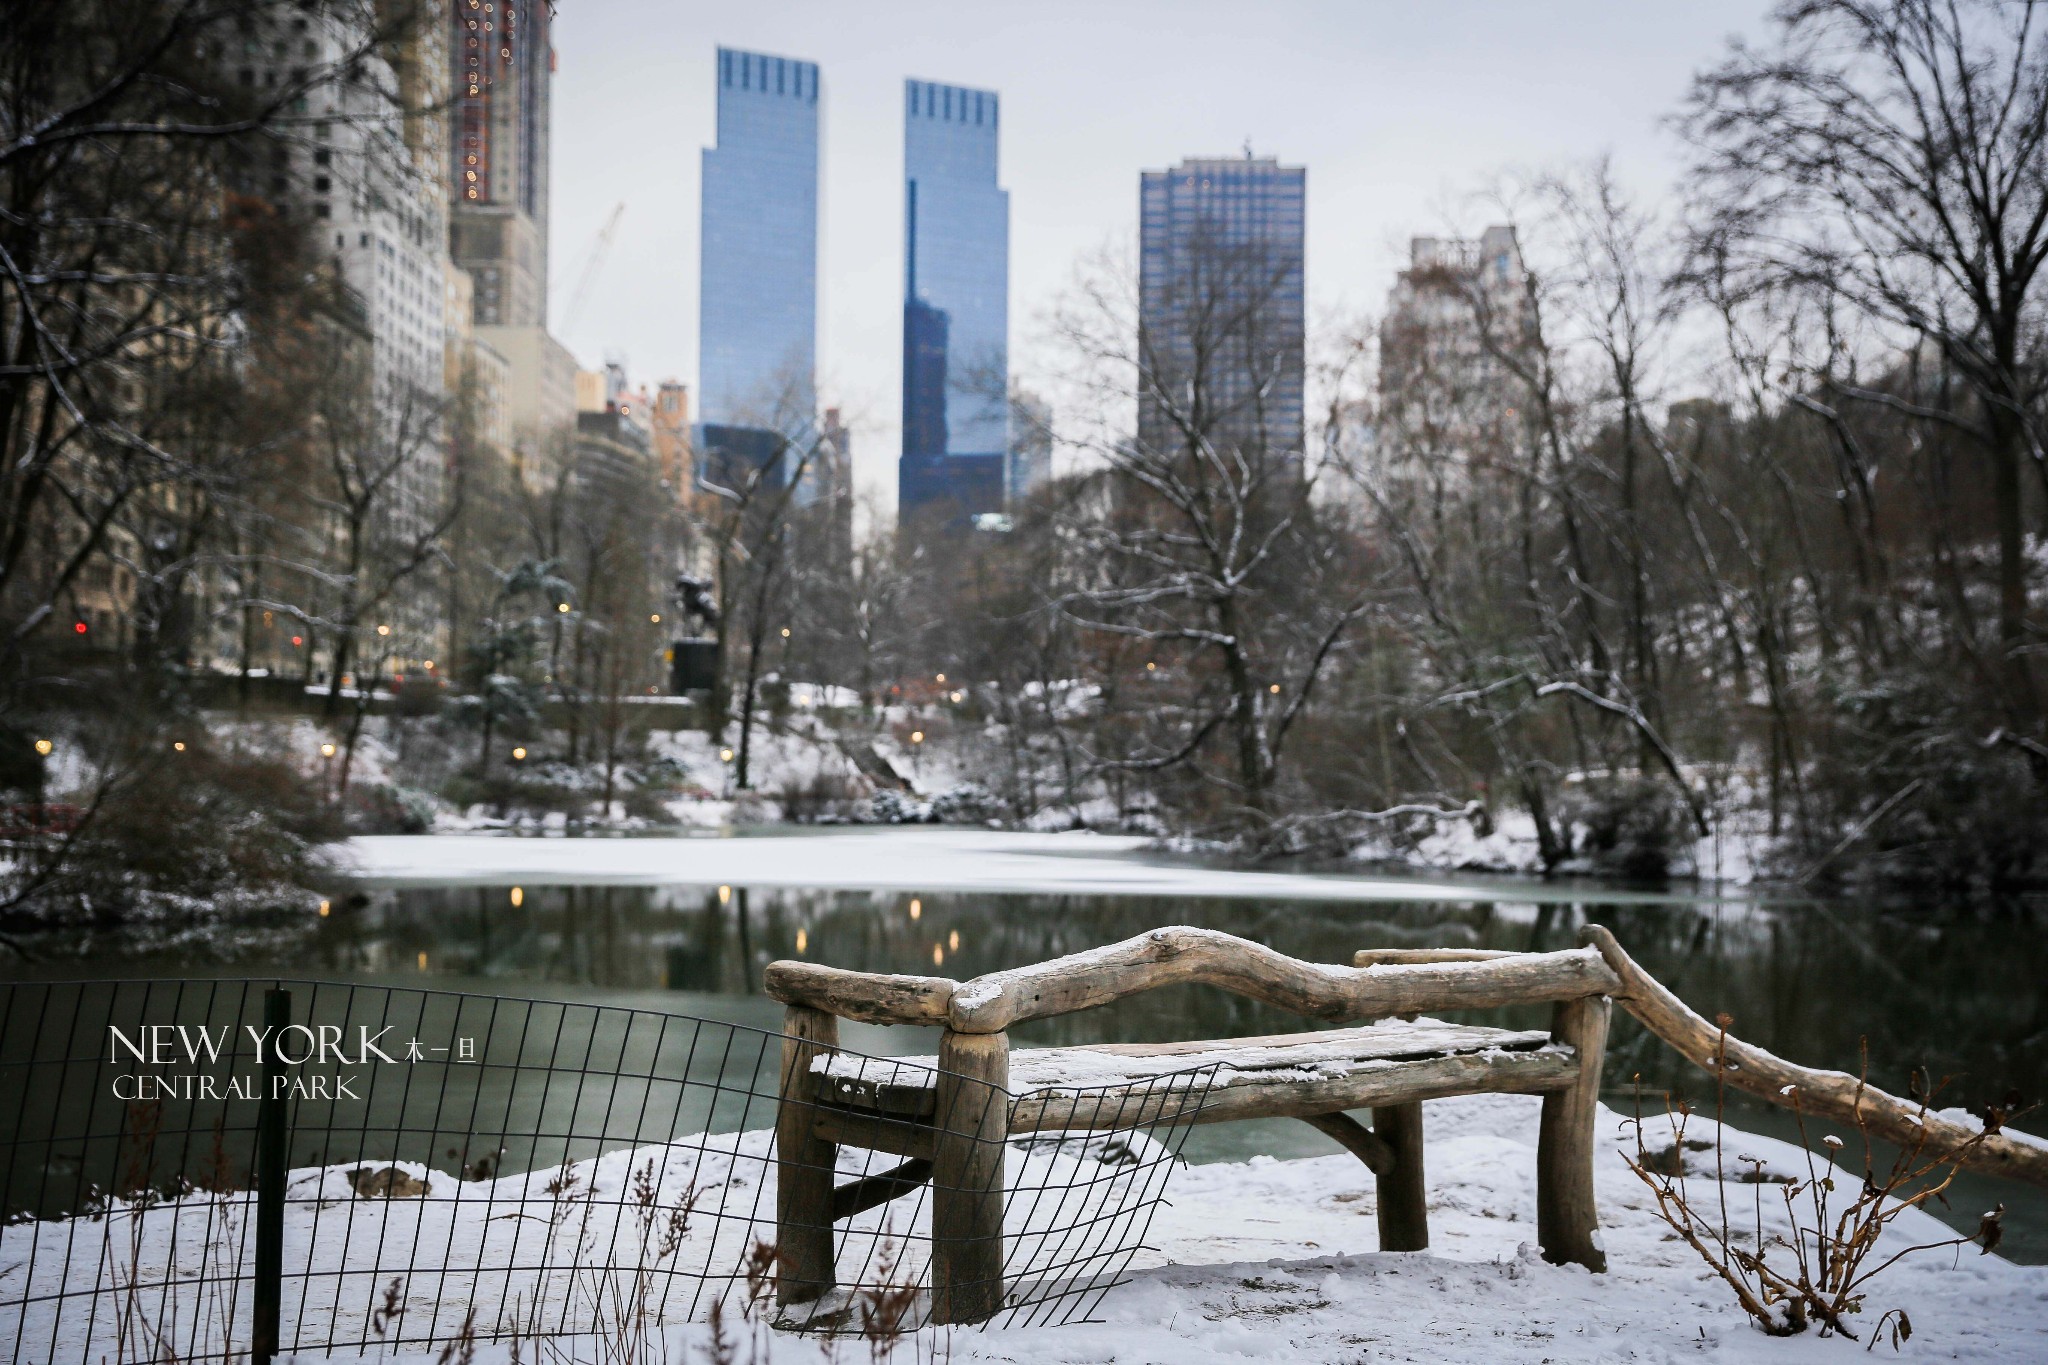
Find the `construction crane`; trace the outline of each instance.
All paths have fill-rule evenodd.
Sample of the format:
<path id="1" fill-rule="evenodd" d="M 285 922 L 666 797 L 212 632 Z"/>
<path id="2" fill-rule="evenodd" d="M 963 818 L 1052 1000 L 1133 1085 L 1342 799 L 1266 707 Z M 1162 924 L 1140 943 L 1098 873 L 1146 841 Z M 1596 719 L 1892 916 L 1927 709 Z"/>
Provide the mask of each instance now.
<path id="1" fill-rule="evenodd" d="M 616 204 L 588 251 L 581 271 L 560 323 L 561 335 L 570 335 L 576 320 L 588 298 L 597 276 L 609 251 L 625 207 L 623 201 Z"/>

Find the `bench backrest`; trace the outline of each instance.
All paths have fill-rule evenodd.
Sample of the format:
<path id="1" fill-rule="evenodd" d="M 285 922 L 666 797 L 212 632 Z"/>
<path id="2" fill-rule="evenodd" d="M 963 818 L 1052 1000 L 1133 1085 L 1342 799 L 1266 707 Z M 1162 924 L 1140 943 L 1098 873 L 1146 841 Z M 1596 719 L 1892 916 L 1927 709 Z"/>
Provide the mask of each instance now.
<path id="1" fill-rule="evenodd" d="M 1023 1021 L 1075 1012 L 1168 985 L 1192 982 L 1212 985 L 1313 1019 L 1347 1023 L 1428 1011 L 1565 1000 L 1618 992 L 1621 983 L 1595 947 L 1544 953 L 1484 953 L 1466 950 L 1375 950 L 1360 954 L 1361 965 L 1346 967 L 1304 962 L 1248 940 L 1214 930 L 1180 926 L 1163 928 L 1102 948 L 958 982 L 944 978 L 857 972 L 789 960 L 769 964 L 764 985 L 771 998 L 865 1023 L 942 1025 L 959 1034 L 994 1034 Z"/>

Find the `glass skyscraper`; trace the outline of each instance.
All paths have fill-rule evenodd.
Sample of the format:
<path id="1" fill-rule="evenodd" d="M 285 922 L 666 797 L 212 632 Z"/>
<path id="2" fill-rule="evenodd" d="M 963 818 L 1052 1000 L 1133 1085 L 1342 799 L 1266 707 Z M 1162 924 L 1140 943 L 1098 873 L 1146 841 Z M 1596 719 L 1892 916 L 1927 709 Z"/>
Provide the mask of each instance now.
<path id="1" fill-rule="evenodd" d="M 813 417 L 816 334 L 820 87 L 819 68 L 813 63 L 719 47 L 718 51 L 717 146 L 704 150 L 702 168 L 700 332 L 700 412 L 705 424 L 795 433 L 808 427 Z"/>
<path id="2" fill-rule="evenodd" d="M 1240 158 L 1190 158 L 1174 169 L 1141 173 L 1140 339 L 1142 360 L 1148 372 L 1139 396 L 1139 440 L 1156 451 L 1189 439 L 1184 426 L 1194 421 L 1206 438 L 1279 453 L 1303 449 L 1305 170 L 1247 154 Z M 1169 413 L 1167 403 L 1185 403 L 1186 412 Z"/>
<path id="3" fill-rule="evenodd" d="M 1004 504 L 1003 471 L 1008 442 L 1007 298 L 1008 294 L 1008 194 L 998 183 L 999 98 L 994 92 L 913 80 L 905 86 L 906 268 L 904 313 L 903 444 L 899 475 L 899 511 L 945 500 L 967 515 L 1001 511 Z"/>

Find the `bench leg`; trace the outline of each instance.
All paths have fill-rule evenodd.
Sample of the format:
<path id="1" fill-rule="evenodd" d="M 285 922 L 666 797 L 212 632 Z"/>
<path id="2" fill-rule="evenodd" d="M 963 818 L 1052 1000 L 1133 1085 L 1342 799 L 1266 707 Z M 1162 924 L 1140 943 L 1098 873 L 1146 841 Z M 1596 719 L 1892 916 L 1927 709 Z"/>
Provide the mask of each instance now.
<path id="1" fill-rule="evenodd" d="M 933 1323 L 981 1323 L 1002 1307 L 1004 1160 L 1008 1130 L 1008 1043 L 1007 1034 L 959 1035 L 949 1030 L 943 1034 L 938 1056 L 934 1125 L 938 1130 L 932 1173 L 933 1256 L 932 1261 Z"/>
<path id="2" fill-rule="evenodd" d="M 1381 1251 L 1420 1251 L 1429 1246 L 1424 1172 L 1422 1106 L 1418 1103 L 1373 1108 L 1373 1132 L 1392 1152 L 1391 1170 L 1377 1177 L 1377 1221 Z"/>
<path id="3" fill-rule="evenodd" d="M 1606 997 L 1589 997 L 1559 1002 L 1553 1019 L 1553 1039 L 1576 1048 L 1580 1062 L 1577 1077 L 1568 1089 L 1543 1096 L 1537 1170 L 1538 1238 L 1544 1257 L 1553 1263 L 1578 1263 L 1597 1273 L 1606 1270 L 1606 1256 L 1599 1243 L 1593 1164 L 1595 1121 L 1611 1003 Z"/>
<path id="4" fill-rule="evenodd" d="M 837 1018 L 817 1009 L 792 1005 L 786 1009 L 776 1129 L 777 1151 L 777 1240 L 776 1299 L 781 1304 L 812 1302 L 831 1291 L 836 1283 L 833 1217 L 837 1146 L 812 1134 L 816 1108 L 809 1068 L 812 1058 L 838 1050 Z"/>

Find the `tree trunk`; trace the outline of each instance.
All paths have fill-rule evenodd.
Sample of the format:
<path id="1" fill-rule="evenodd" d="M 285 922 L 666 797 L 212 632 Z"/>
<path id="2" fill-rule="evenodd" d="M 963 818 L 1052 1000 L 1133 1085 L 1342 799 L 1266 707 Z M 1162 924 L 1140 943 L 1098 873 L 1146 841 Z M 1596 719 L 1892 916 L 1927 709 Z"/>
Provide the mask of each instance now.
<path id="1" fill-rule="evenodd" d="M 1227 598 L 1217 606 L 1219 629 L 1232 642 L 1224 647 L 1227 676 L 1235 704 L 1232 727 L 1245 803 L 1262 820 L 1268 813 L 1268 788 L 1271 774 L 1265 760 L 1262 730 L 1263 717 L 1257 680 L 1251 676 L 1249 662 L 1238 642 L 1238 617 L 1233 600 Z"/>
<path id="2" fill-rule="evenodd" d="M 741 705 L 738 718 L 740 730 L 735 769 L 735 780 L 738 788 L 744 790 L 749 786 L 749 769 L 753 720 L 757 691 L 761 628 L 757 623 L 750 632 L 747 662 Z"/>
<path id="3" fill-rule="evenodd" d="M 2026 725 L 2039 714 L 2026 647 L 2027 623 L 2026 563 L 2020 469 L 2022 435 L 2018 422 L 2006 408 L 1994 400 L 1989 406 L 1990 444 L 1998 544 L 1999 645 L 2005 668 L 2013 718 Z"/>

